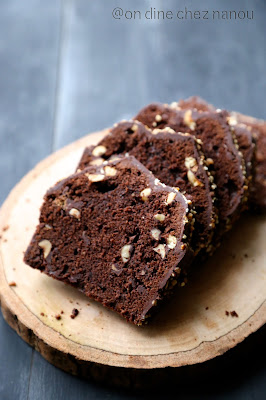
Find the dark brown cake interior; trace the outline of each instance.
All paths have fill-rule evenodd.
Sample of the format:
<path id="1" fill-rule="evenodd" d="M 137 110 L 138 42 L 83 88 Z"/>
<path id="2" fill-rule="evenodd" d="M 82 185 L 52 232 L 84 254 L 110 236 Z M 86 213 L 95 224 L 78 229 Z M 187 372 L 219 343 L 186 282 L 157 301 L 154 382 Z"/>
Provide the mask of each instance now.
<path id="1" fill-rule="evenodd" d="M 188 205 L 185 199 L 180 193 L 169 187 L 162 186 L 147 169 L 132 157 L 126 157 L 100 167 L 92 166 L 60 182 L 46 193 L 41 211 L 40 223 L 25 254 L 25 262 L 53 277 L 74 286 L 87 295 L 120 314 L 128 320 L 137 324 L 141 324 L 149 311 L 165 294 L 166 286 L 168 291 L 177 284 L 182 268 L 182 260 L 187 267 L 189 260 L 184 261 L 190 250 L 187 244 L 189 240 L 191 228 L 187 218 L 188 213 Z"/>
<path id="2" fill-rule="evenodd" d="M 84 169 L 92 163 L 97 162 L 97 158 L 92 154 L 98 154 L 97 149 L 104 151 L 101 155 L 102 161 L 107 159 L 116 154 L 123 154 L 128 153 L 134 156 L 159 179 L 164 183 L 170 186 L 177 187 L 191 200 L 196 211 L 196 220 L 195 229 L 198 235 L 195 239 L 194 248 L 198 248 L 207 247 L 211 239 L 214 226 L 214 214 L 212 201 L 213 191 L 210 187 L 211 184 L 206 170 L 207 168 L 203 163 L 203 155 L 200 156 L 198 148 L 200 146 L 192 135 L 177 133 L 168 129 L 162 131 L 154 129 L 153 133 L 142 124 L 136 121 L 128 121 L 117 124 L 106 137 L 101 140 L 98 146 L 86 148 L 77 169 Z"/>
<path id="3" fill-rule="evenodd" d="M 250 201 L 253 207 L 260 211 L 266 211 L 266 121 L 256 119 L 252 117 L 247 116 L 237 113 L 233 113 L 233 115 L 237 120 L 237 121 L 246 125 L 250 130 L 252 134 L 255 141 L 255 147 L 253 163 L 253 173 L 254 175 L 252 183 L 250 197 Z"/>
<path id="4" fill-rule="evenodd" d="M 213 172 L 216 186 L 217 203 L 219 214 L 219 219 L 221 223 L 220 228 L 223 231 L 239 214 L 241 207 L 244 194 L 244 185 L 245 181 L 242 166 L 242 158 L 235 147 L 230 129 L 230 127 L 227 122 L 228 114 L 226 111 L 216 112 L 199 112 L 196 110 L 179 110 L 175 107 L 172 107 L 158 103 L 154 103 L 142 109 L 135 118 L 139 121 L 151 128 L 155 126 L 162 128 L 168 126 L 177 131 L 188 132 L 201 140 L 203 152 L 209 163 L 209 169 Z"/>
<path id="5" fill-rule="evenodd" d="M 231 112 L 227 119 L 227 120 L 235 137 L 237 141 L 236 145 L 239 150 L 243 156 L 245 166 L 246 176 L 246 183 L 248 186 L 248 191 L 250 190 L 252 178 L 253 178 L 253 170 L 252 166 L 254 155 L 255 144 L 254 143 L 254 139 L 250 130 L 245 124 L 240 122 Z M 200 111 L 204 111 L 215 112 L 216 110 L 214 106 L 198 96 L 193 96 L 189 98 L 184 100 L 180 100 L 175 106 L 176 108 L 183 109 L 194 109 Z M 246 194 L 249 195 L 249 193 Z"/>

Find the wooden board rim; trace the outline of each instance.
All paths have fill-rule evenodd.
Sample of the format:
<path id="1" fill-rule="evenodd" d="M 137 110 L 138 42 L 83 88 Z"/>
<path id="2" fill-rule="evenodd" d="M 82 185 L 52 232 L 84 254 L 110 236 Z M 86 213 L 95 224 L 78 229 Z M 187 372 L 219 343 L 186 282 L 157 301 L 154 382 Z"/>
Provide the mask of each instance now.
<path id="1" fill-rule="evenodd" d="M 37 350 L 49 361 L 54 364 L 58 363 L 53 358 L 55 339 L 56 341 L 56 349 L 60 352 L 62 368 L 68 370 L 63 364 L 68 365 L 69 355 L 73 356 L 77 363 L 82 362 L 94 363 L 118 367 L 141 369 L 148 369 L 170 367 L 178 367 L 200 363 L 209 360 L 222 354 L 244 340 L 248 336 L 266 323 L 266 301 L 264 301 L 256 311 L 248 319 L 225 335 L 213 341 L 203 341 L 193 349 L 185 351 L 175 352 L 167 354 L 149 355 L 127 355 L 109 352 L 105 350 L 101 350 L 92 347 L 79 345 L 66 338 L 51 328 L 45 325 L 22 304 L 12 288 L 9 286 L 5 277 L 4 268 L 1 253 L 0 257 L 0 295 L 2 314 L 11 327 L 17 331 L 20 336 Z M 35 178 L 41 170 L 58 158 L 62 157 L 76 148 L 86 144 L 88 137 L 87 136 L 75 142 L 54 153 L 43 160 L 18 183 L 11 192 L 1 208 L 0 213 L 0 230 L 2 230 L 6 224 L 10 210 L 17 197 L 31 179 Z M 90 139 L 102 137 L 109 131 L 105 130 L 100 132 L 89 135 Z"/>

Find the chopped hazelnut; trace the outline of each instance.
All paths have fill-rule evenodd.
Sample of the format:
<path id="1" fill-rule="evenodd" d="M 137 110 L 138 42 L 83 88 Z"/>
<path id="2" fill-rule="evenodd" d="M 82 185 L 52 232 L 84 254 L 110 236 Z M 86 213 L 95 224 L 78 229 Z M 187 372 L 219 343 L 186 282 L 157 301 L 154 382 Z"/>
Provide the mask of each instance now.
<path id="1" fill-rule="evenodd" d="M 149 188 L 147 188 L 143 190 L 140 192 L 140 197 L 141 197 L 143 201 L 147 201 L 149 196 L 150 196 L 151 192 L 151 189 Z"/>
<path id="2" fill-rule="evenodd" d="M 92 155 L 98 157 L 98 156 L 102 156 L 107 150 L 108 149 L 104 146 L 102 145 L 98 145 L 100 146 L 95 147 L 92 152 Z"/>
<path id="3" fill-rule="evenodd" d="M 197 166 L 197 162 L 195 158 L 193 157 L 186 157 L 185 160 L 185 165 L 187 169 L 192 169 L 196 164 Z"/>
<path id="4" fill-rule="evenodd" d="M 131 254 L 133 247 L 132 245 L 126 245 L 122 247 L 121 252 L 121 257 L 124 263 L 128 262 L 131 256 Z"/>
<path id="5" fill-rule="evenodd" d="M 166 204 L 168 205 L 172 203 L 176 196 L 176 193 L 172 192 L 170 193 L 169 193 L 167 197 Z"/>
<path id="6" fill-rule="evenodd" d="M 196 124 L 192 119 L 192 110 L 187 110 L 184 115 L 184 122 L 191 130 L 195 130 Z"/>
<path id="7" fill-rule="evenodd" d="M 45 229 L 49 230 L 52 229 L 52 226 L 48 224 L 46 224 L 45 227 Z"/>
<path id="8" fill-rule="evenodd" d="M 69 214 L 70 215 L 78 219 L 80 219 L 81 214 L 79 210 L 75 208 L 71 208 L 73 209 L 70 209 Z"/>
<path id="9" fill-rule="evenodd" d="M 161 122 L 162 120 L 162 116 L 158 114 L 155 116 L 155 121 L 157 122 Z"/>
<path id="10" fill-rule="evenodd" d="M 234 126 L 237 125 L 237 119 L 233 116 L 231 116 L 227 118 L 227 121 L 230 126 Z"/>
<path id="11" fill-rule="evenodd" d="M 165 245 L 163 244 L 159 244 L 157 247 L 153 248 L 154 251 L 159 254 L 162 258 L 163 260 L 165 257 Z"/>
<path id="12" fill-rule="evenodd" d="M 155 219 L 161 222 L 163 222 L 165 219 L 166 218 L 164 214 L 155 214 L 154 217 Z"/>
<path id="13" fill-rule="evenodd" d="M 117 170 L 113 167 L 107 166 L 103 169 L 105 170 L 105 174 L 108 176 L 115 176 L 117 172 Z"/>
<path id="14" fill-rule="evenodd" d="M 44 258 L 48 258 L 47 257 L 49 254 L 51 250 L 52 246 L 51 242 L 49 240 L 43 239 L 45 240 L 40 241 L 38 244 L 39 247 L 43 249 L 43 254 Z"/>
<path id="15" fill-rule="evenodd" d="M 104 161 L 104 159 L 102 158 L 98 158 L 93 160 L 88 164 L 97 166 L 102 165 L 102 164 Z"/>
<path id="16" fill-rule="evenodd" d="M 151 235 L 155 240 L 159 240 L 161 235 L 161 231 L 159 229 L 155 228 L 151 230 Z"/>
<path id="17" fill-rule="evenodd" d="M 102 181 L 105 177 L 105 175 L 101 174 L 85 174 L 91 182 L 97 182 Z"/>
<path id="18" fill-rule="evenodd" d="M 194 173 L 190 170 L 187 171 L 187 176 L 190 183 L 194 186 L 203 186 L 203 183 L 197 179 Z"/>
<path id="19" fill-rule="evenodd" d="M 115 266 L 117 265 L 113 264 L 112 263 L 111 268 L 112 270 L 117 272 L 118 271 L 120 270 Z"/>
<path id="20" fill-rule="evenodd" d="M 167 239 L 167 244 L 170 249 L 174 249 L 176 247 L 177 243 L 177 238 L 174 236 L 170 234 Z"/>

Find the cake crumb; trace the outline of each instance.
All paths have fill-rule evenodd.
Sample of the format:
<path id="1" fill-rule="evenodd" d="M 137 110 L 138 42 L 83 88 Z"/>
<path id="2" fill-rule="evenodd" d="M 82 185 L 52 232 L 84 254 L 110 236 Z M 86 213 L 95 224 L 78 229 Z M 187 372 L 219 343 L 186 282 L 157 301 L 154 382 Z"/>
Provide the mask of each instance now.
<path id="1" fill-rule="evenodd" d="M 55 314 L 55 318 L 58 320 L 61 320 L 61 315 L 57 314 L 56 316 Z"/>
<path id="2" fill-rule="evenodd" d="M 225 311 L 226 316 L 232 315 L 230 316 L 235 317 L 239 317 L 236 311 L 234 310 L 232 311 L 228 312 L 230 311 Z"/>
<path id="3" fill-rule="evenodd" d="M 9 229 L 9 225 L 7 225 L 3 227 L 3 232 L 7 231 Z"/>
<path id="4" fill-rule="evenodd" d="M 46 315 L 42 312 L 39 314 L 42 316 Z"/>
<path id="5" fill-rule="evenodd" d="M 206 310 L 210 309 L 209 308 L 208 305 L 205 309 Z"/>
<path id="6" fill-rule="evenodd" d="M 248 254 L 245 253 L 244 256 L 246 258 L 248 258 Z"/>
<path id="7" fill-rule="evenodd" d="M 72 314 L 70 316 L 73 320 L 79 313 L 79 312 L 75 307 L 72 311 Z"/>
<path id="8" fill-rule="evenodd" d="M 64 312 L 65 311 L 61 310 L 61 314 L 64 314 Z"/>
<path id="9" fill-rule="evenodd" d="M 13 287 L 17 286 L 16 282 L 13 281 L 9 283 L 9 286 Z"/>
<path id="10" fill-rule="evenodd" d="M 238 317 L 238 315 L 236 311 L 234 310 L 230 312 L 231 316 L 234 317 Z"/>

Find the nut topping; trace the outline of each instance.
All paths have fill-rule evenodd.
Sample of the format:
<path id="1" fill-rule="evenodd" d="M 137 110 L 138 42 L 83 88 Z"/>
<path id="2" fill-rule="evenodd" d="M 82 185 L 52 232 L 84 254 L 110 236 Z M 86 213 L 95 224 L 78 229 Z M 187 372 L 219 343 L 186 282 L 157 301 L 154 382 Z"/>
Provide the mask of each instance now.
<path id="1" fill-rule="evenodd" d="M 103 169 L 105 170 L 105 174 L 108 176 L 115 176 L 117 172 L 117 170 L 113 167 L 107 166 Z"/>
<path id="2" fill-rule="evenodd" d="M 194 186 L 203 186 L 203 183 L 197 179 L 194 173 L 190 170 L 187 171 L 187 176 L 190 183 Z"/>
<path id="3" fill-rule="evenodd" d="M 170 249 L 174 249 L 176 247 L 177 243 L 177 238 L 173 235 L 170 234 L 167 239 L 167 244 Z"/>
<path id="4" fill-rule="evenodd" d="M 154 251 L 159 254 L 162 258 L 163 260 L 165 257 L 165 244 L 159 244 L 157 247 L 153 248 Z"/>
<path id="5" fill-rule="evenodd" d="M 161 231 L 159 229 L 155 228 L 151 230 L 151 235 L 155 240 L 159 240 L 161 235 Z"/>
<path id="6" fill-rule="evenodd" d="M 207 158 L 206 161 L 206 163 L 208 166 L 214 164 L 214 162 L 212 158 Z"/>
<path id="7" fill-rule="evenodd" d="M 105 146 L 101 145 L 100 145 L 96 147 L 95 147 L 92 152 L 92 155 L 97 157 L 98 155 L 99 157 L 102 156 L 107 150 L 107 148 Z"/>
<path id="8" fill-rule="evenodd" d="M 98 166 L 103 164 L 104 160 L 103 158 L 99 158 L 92 160 L 89 164 L 91 165 Z"/>
<path id="9" fill-rule="evenodd" d="M 172 203 L 176 196 L 176 193 L 172 192 L 170 193 L 169 193 L 167 197 L 166 204 L 168 205 Z"/>
<path id="10" fill-rule="evenodd" d="M 156 214 L 155 213 L 154 218 L 160 222 L 163 222 L 165 219 L 166 218 L 164 214 Z"/>
<path id="11" fill-rule="evenodd" d="M 89 173 L 85 174 L 91 182 L 97 182 L 102 181 L 105 177 L 105 175 L 101 174 L 87 174 Z"/>
<path id="12" fill-rule="evenodd" d="M 147 188 L 145 189 L 140 192 L 140 196 L 143 201 L 147 201 L 149 196 L 150 196 L 151 192 L 151 189 L 149 188 Z"/>
<path id="13" fill-rule="evenodd" d="M 126 245 L 122 247 L 121 252 L 121 257 L 124 263 L 126 263 L 130 260 L 131 254 L 133 247 L 132 245 Z"/>
<path id="14" fill-rule="evenodd" d="M 191 169 L 198 164 L 197 163 L 197 162 L 195 158 L 193 157 L 186 157 L 185 160 L 185 165 L 187 169 Z"/>
<path id="15" fill-rule="evenodd" d="M 51 250 L 52 246 L 51 242 L 49 240 L 43 239 L 45 240 L 40 241 L 38 244 L 39 247 L 43 249 L 43 257 L 46 259 L 49 254 Z"/>
<path id="16" fill-rule="evenodd" d="M 138 130 L 138 125 L 137 124 L 133 124 L 130 129 L 134 132 Z"/>
<path id="17" fill-rule="evenodd" d="M 184 122 L 191 130 L 195 130 L 196 124 L 193 120 L 192 117 L 192 112 L 191 110 L 187 110 L 184 115 Z"/>
<path id="18" fill-rule="evenodd" d="M 157 122 L 161 122 L 162 120 L 162 116 L 158 114 L 155 116 L 155 121 Z"/>
<path id="19" fill-rule="evenodd" d="M 52 229 L 52 226 L 48 224 L 46 224 L 45 227 L 45 229 L 49 230 Z"/>
<path id="20" fill-rule="evenodd" d="M 79 210 L 75 208 L 71 208 L 73 209 L 70 209 L 69 214 L 70 215 L 78 219 L 80 219 L 81 214 Z"/>

